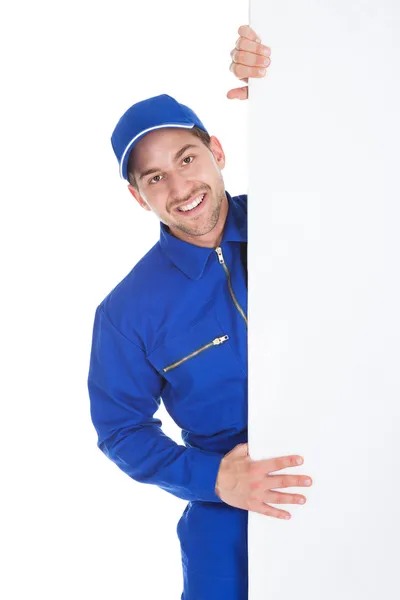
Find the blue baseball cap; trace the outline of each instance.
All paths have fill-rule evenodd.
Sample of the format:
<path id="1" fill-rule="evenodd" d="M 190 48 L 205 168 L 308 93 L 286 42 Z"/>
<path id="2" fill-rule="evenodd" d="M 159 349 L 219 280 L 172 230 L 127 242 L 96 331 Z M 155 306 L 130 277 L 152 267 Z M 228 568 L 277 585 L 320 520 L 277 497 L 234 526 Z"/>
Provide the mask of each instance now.
<path id="1" fill-rule="evenodd" d="M 120 177 L 128 181 L 127 167 L 130 153 L 135 144 L 146 134 L 156 129 L 171 127 L 192 128 L 196 126 L 208 133 L 205 127 L 195 113 L 188 107 L 179 103 L 172 97 L 166 94 L 162 94 L 139 102 L 131 106 L 120 118 L 111 136 L 111 143 L 119 164 Z"/>

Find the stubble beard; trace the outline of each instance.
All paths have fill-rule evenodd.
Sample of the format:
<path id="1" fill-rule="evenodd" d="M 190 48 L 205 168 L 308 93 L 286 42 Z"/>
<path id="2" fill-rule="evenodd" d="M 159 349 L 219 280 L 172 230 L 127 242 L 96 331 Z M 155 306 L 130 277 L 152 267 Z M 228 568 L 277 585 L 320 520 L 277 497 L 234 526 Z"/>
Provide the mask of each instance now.
<path id="1" fill-rule="evenodd" d="M 196 226 L 195 222 L 191 225 L 181 221 L 177 221 L 177 222 L 173 224 L 174 227 L 188 235 L 195 236 L 199 236 L 204 235 L 210 232 L 216 225 L 218 221 L 221 210 L 222 203 L 225 192 L 218 194 L 215 202 L 211 209 L 211 212 L 206 222 L 200 228 Z M 209 195 L 208 200 L 207 198 L 208 203 L 213 202 L 213 198 Z M 199 220 L 204 217 L 201 215 L 199 215 Z M 206 210 L 210 210 L 209 205 Z"/>

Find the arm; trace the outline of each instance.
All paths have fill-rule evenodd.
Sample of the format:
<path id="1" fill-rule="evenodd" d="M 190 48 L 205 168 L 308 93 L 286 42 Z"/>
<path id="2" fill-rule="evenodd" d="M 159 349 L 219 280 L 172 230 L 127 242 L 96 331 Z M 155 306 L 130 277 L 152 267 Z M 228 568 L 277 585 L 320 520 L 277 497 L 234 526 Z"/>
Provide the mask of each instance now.
<path id="1" fill-rule="evenodd" d="M 138 482 L 153 484 L 182 499 L 190 501 L 196 500 L 223 503 L 215 491 L 216 480 L 223 455 L 194 448 L 187 448 L 176 443 L 162 432 L 160 420 L 153 417 L 160 405 L 163 379 L 147 359 L 145 353 L 115 328 L 101 305 L 96 308 L 88 378 L 91 418 L 98 435 L 97 447 L 124 472 Z"/>

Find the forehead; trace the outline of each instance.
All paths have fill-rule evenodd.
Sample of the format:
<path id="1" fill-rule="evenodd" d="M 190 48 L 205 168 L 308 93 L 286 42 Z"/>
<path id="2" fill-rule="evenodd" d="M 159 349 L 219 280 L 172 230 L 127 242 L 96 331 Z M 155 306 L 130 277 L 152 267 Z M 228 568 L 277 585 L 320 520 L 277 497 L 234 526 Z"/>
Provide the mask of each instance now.
<path id="1" fill-rule="evenodd" d="M 169 153 L 173 154 L 183 146 L 188 143 L 200 145 L 201 140 L 195 136 L 191 130 L 186 128 L 162 128 L 162 129 L 151 131 L 141 138 L 132 150 L 131 156 L 136 166 L 143 166 L 150 161 L 159 160 L 159 161 Z"/>

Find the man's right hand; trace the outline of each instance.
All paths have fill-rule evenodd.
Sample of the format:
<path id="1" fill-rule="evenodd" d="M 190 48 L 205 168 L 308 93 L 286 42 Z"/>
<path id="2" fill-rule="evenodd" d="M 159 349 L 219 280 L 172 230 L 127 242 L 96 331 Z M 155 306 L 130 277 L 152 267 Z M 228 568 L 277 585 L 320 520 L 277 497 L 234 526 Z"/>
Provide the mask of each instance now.
<path id="1" fill-rule="evenodd" d="M 276 504 L 303 504 L 307 501 L 303 495 L 284 493 L 273 491 L 278 488 L 313 485 L 309 476 L 285 474 L 272 476 L 268 474 L 285 468 L 297 466 L 303 463 L 302 457 L 294 455 L 262 460 L 252 460 L 248 454 L 248 443 L 239 444 L 223 457 L 218 473 L 215 491 L 222 501 L 234 507 L 278 518 L 287 519 L 291 517 L 290 513 L 270 506 L 265 503 L 270 502 Z M 309 480 L 309 485 L 305 482 Z"/>

